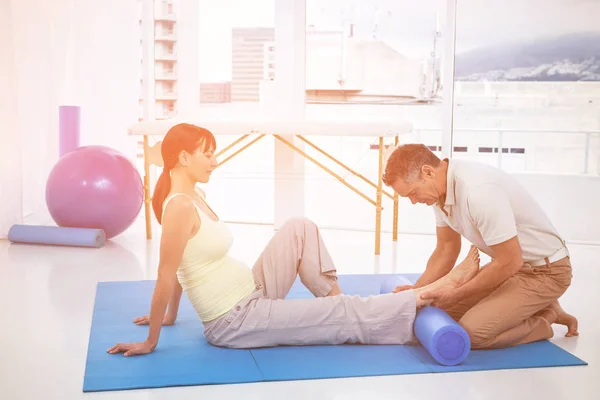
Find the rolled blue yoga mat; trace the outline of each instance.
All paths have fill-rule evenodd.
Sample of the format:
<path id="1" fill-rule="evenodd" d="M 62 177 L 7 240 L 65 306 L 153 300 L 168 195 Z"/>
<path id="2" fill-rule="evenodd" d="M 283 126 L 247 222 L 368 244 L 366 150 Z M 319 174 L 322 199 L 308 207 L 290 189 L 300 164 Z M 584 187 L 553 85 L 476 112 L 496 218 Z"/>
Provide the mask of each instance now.
<path id="1" fill-rule="evenodd" d="M 76 228 L 64 227 L 25 225 L 14 225 L 9 229 L 8 238 L 11 242 L 19 243 L 53 245 L 88 247 L 99 248 L 105 245 L 106 241 L 106 237 L 105 232 L 101 229 Z"/>
<path id="2" fill-rule="evenodd" d="M 421 344 L 434 359 L 442 365 L 449 366 L 457 365 L 463 362 L 469 354 L 471 346 L 470 338 L 467 332 L 443 310 L 437 307 L 427 306 L 420 309 L 417 313 L 414 324 L 414 329 L 415 335 Z"/>

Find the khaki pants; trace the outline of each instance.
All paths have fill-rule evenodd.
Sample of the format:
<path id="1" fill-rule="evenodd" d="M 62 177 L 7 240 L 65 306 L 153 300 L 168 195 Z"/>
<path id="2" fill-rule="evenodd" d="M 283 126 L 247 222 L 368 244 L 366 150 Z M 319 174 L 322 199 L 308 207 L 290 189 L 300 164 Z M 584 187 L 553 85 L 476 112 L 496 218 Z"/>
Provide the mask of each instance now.
<path id="1" fill-rule="evenodd" d="M 541 267 L 532 267 L 526 264 L 519 271 L 500 286 L 493 290 L 473 296 L 445 310 L 469 333 L 473 349 L 480 349 L 503 348 L 547 339 L 553 337 L 553 331 L 549 322 L 537 314 L 561 296 L 570 285 L 572 277 L 572 270 L 569 256 Z"/>
<path id="2" fill-rule="evenodd" d="M 206 340 L 213 345 L 234 348 L 252 348 L 285 345 L 325 345 L 351 343 L 374 344 L 403 344 L 413 340 L 413 324 L 416 313 L 416 298 L 413 290 L 395 294 L 378 295 L 365 298 L 346 295 L 326 296 L 337 281 L 336 270 L 315 224 L 304 218 L 289 220 L 274 236 L 260 256 L 253 268 L 254 279 L 258 288 L 253 294 L 242 300 L 228 313 L 212 321 L 204 323 Z M 314 298 L 284 300 L 298 276 L 303 284 L 310 290 Z"/>

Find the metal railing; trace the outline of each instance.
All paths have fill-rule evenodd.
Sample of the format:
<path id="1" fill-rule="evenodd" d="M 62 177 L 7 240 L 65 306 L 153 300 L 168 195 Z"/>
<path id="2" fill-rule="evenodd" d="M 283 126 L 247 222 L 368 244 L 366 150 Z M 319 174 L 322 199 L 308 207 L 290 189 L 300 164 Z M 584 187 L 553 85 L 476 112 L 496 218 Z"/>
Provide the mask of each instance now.
<path id="1" fill-rule="evenodd" d="M 593 136 L 598 136 L 600 139 L 600 130 L 540 130 L 483 128 L 484 129 L 457 129 L 453 130 L 453 147 L 462 146 L 470 147 L 470 143 L 462 143 L 456 137 L 457 134 L 466 133 L 475 134 L 479 133 L 486 134 L 497 134 L 494 154 L 497 154 L 497 166 L 502 169 L 502 157 L 508 153 L 502 151 L 504 148 L 506 134 L 519 134 L 524 136 L 529 135 L 552 134 L 566 135 L 584 135 L 583 168 L 582 167 L 583 174 L 588 174 L 589 170 L 591 151 L 591 141 Z M 423 133 L 436 134 L 440 135 L 439 141 L 441 142 L 442 129 L 433 129 L 425 128 L 423 129 L 414 129 L 413 132 L 417 134 Z M 518 145 L 525 150 L 523 154 L 527 154 L 528 143 Z M 433 147 L 438 147 L 441 151 L 441 145 L 436 145 L 432 143 L 423 143 L 429 145 L 433 144 Z M 565 143 L 556 143 L 558 148 Z M 598 151 L 600 158 L 600 147 Z"/>

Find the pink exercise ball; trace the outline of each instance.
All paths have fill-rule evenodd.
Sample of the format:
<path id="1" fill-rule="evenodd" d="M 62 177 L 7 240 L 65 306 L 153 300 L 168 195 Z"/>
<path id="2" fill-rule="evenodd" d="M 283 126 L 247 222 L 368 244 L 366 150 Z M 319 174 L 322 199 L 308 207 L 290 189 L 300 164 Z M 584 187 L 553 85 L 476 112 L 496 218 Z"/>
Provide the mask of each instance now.
<path id="1" fill-rule="evenodd" d="M 46 185 L 46 203 L 51 216 L 58 226 L 69 227 L 103 229 L 107 238 L 117 236 L 131 226 L 139 214 L 144 198 L 143 184 L 139 173 L 133 164 L 121 153 L 111 148 L 100 146 L 84 146 L 76 149 L 62 156 L 50 172 Z"/>

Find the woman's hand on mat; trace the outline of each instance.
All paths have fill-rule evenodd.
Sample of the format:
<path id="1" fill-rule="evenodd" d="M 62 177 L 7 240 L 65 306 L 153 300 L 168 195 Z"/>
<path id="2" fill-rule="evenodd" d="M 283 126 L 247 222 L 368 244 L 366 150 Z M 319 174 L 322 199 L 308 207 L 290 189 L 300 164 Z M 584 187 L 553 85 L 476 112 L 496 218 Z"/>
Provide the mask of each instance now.
<path id="1" fill-rule="evenodd" d="M 107 350 L 108 353 L 113 354 L 124 353 L 124 356 L 128 356 L 141 355 L 148 354 L 154 351 L 155 346 L 147 341 L 142 342 L 132 343 L 119 343 Z"/>
<path id="2" fill-rule="evenodd" d="M 414 288 L 414 285 L 400 285 L 402 286 L 397 286 L 394 290 L 393 288 L 393 293 L 397 293 L 405 290 L 409 290 Z"/>
<path id="3" fill-rule="evenodd" d="M 136 318 L 132 321 L 137 325 L 149 325 L 150 321 L 150 319 L 148 315 L 145 316 Z M 163 321 L 162 325 L 165 326 L 171 326 L 175 324 L 176 318 L 177 317 L 172 317 L 167 314 L 163 319 Z"/>

